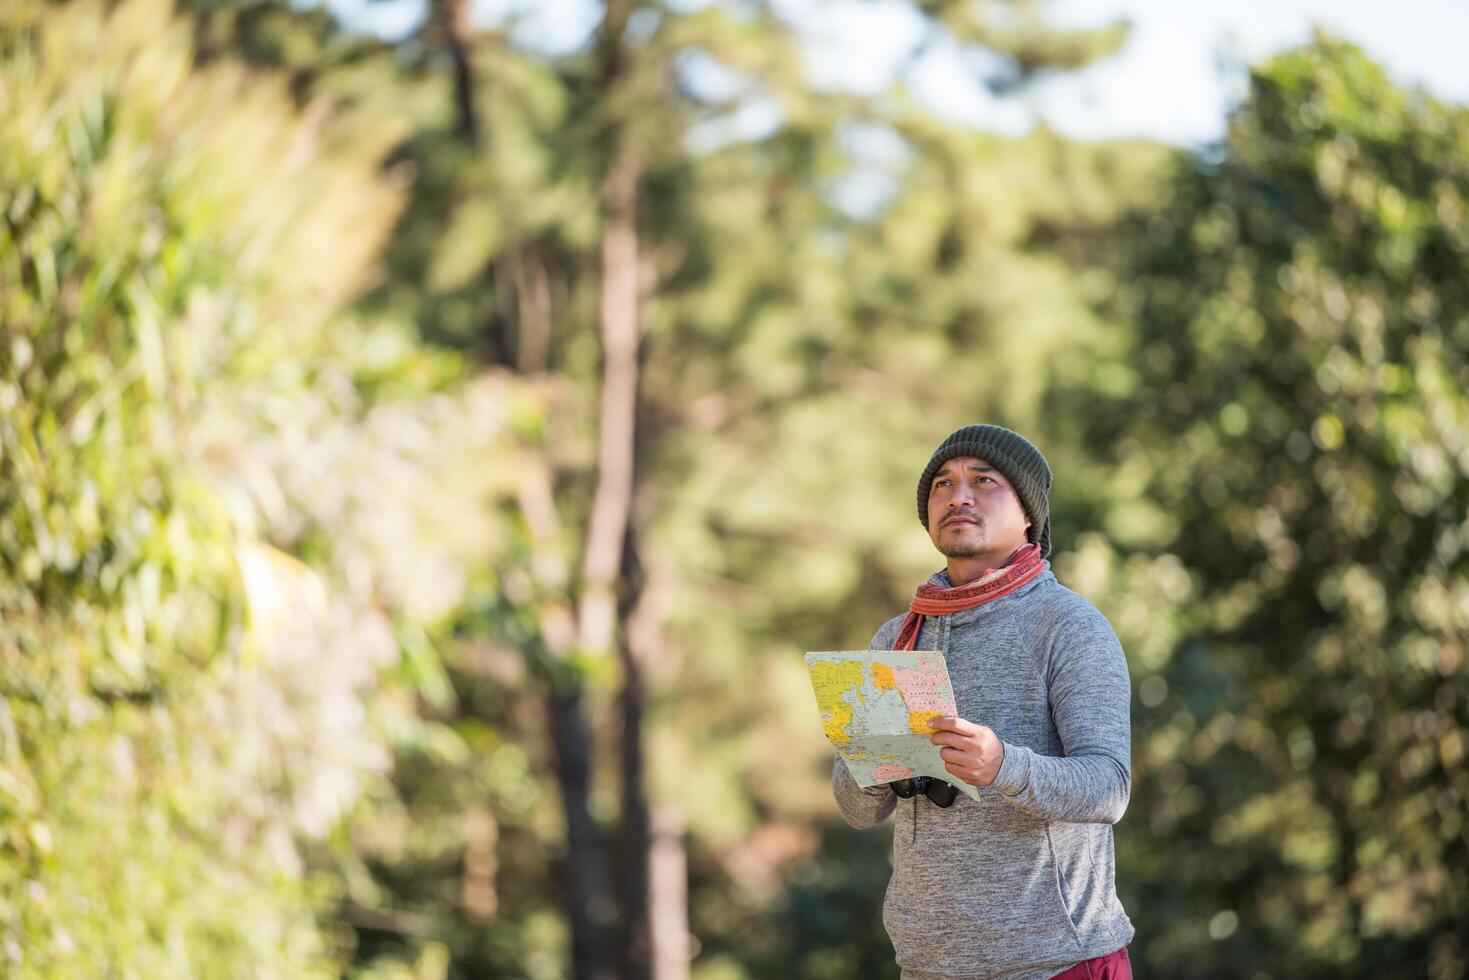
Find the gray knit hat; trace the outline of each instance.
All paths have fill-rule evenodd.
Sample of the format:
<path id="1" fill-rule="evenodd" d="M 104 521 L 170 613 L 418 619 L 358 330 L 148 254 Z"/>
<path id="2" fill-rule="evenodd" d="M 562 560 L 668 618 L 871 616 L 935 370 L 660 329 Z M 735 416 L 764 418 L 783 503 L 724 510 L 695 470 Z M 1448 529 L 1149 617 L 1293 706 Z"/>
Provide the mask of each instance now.
<path id="1" fill-rule="evenodd" d="M 1015 490 L 1025 512 L 1032 523 L 1027 532 L 1028 540 L 1039 542 L 1042 559 L 1050 556 L 1051 547 L 1048 495 L 1052 484 L 1052 473 L 1043 455 L 1032 443 L 1014 431 L 997 425 L 973 424 L 954 431 L 938 446 L 920 477 L 917 488 L 917 508 L 921 523 L 928 529 L 927 507 L 931 484 L 938 469 L 949 459 L 965 456 L 974 456 L 985 460 L 1003 473 Z"/>

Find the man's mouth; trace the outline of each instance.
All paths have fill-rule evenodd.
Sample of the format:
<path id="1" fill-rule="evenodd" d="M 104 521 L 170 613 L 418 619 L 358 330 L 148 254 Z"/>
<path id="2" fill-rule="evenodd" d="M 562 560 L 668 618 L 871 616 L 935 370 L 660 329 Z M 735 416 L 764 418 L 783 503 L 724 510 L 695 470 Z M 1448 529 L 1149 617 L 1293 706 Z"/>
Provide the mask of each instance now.
<path id="1" fill-rule="evenodd" d="M 972 525 L 977 524 L 975 520 L 971 518 L 961 516 L 949 517 L 945 522 L 945 527 L 957 524 L 968 524 Z"/>

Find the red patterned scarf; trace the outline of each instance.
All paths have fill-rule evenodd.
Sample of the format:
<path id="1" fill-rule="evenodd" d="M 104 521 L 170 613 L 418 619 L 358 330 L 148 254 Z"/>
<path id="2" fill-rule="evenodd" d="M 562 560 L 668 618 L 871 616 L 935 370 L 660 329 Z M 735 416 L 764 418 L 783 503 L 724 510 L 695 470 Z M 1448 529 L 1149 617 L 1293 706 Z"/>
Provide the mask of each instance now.
<path id="1" fill-rule="evenodd" d="M 1029 543 L 1016 550 L 999 568 L 988 569 L 978 580 L 960 587 L 946 588 L 929 583 L 919 586 L 909 612 L 902 625 L 895 648 L 899 650 L 914 650 L 916 645 L 925 615 L 942 615 L 969 609 L 992 601 L 1013 592 L 1032 580 L 1050 566 L 1040 555 L 1040 544 Z"/>

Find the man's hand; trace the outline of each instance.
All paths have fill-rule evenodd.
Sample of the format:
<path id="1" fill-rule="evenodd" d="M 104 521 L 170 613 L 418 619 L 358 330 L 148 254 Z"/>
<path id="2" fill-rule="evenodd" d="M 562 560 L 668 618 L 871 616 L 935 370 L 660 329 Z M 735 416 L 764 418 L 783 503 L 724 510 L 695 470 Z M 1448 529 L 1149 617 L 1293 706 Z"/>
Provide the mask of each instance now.
<path id="1" fill-rule="evenodd" d="M 971 785 L 982 787 L 990 785 L 997 775 L 1003 760 L 1003 744 L 991 728 L 956 717 L 937 717 L 928 723 L 935 732 L 931 737 L 931 742 L 939 747 L 948 772 Z"/>

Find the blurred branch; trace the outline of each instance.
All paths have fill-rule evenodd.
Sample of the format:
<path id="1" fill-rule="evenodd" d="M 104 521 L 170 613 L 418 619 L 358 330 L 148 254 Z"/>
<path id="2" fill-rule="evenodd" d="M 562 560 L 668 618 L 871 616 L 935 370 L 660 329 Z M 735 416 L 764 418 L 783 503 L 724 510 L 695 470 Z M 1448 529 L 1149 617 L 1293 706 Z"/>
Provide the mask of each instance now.
<path id="1" fill-rule="evenodd" d="M 432 939 L 437 932 L 428 920 L 416 914 L 398 910 L 365 906 L 352 903 L 345 903 L 338 908 L 338 917 L 352 927 Z"/>

